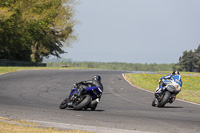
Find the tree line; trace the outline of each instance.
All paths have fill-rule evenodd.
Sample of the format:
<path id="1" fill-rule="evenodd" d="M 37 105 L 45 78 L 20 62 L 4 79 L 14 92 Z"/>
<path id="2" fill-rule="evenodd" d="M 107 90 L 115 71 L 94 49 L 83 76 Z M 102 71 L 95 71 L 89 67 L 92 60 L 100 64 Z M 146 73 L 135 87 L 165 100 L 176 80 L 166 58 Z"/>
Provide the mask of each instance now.
<path id="1" fill-rule="evenodd" d="M 38 62 L 42 62 L 44 57 L 48 58 L 51 55 L 58 57 L 65 52 L 62 48 L 65 41 L 66 42 L 70 42 L 70 39 L 76 39 L 76 36 L 73 35 L 73 27 L 75 23 L 75 20 L 73 20 L 73 13 L 74 15 L 73 6 L 73 0 L 13 0 L 1 0 L 0 3 L 0 59 L 6 59 L 24 61 Z M 71 45 L 68 43 L 67 46 Z"/>
<path id="2" fill-rule="evenodd" d="M 131 63 L 115 62 L 111 62 L 107 63 L 103 62 L 74 62 L 70 59 L 64 59 L 60 60 L 56 59 L 52 59 L 47 61 L 47 67 L 73 67 L 86 68 L 97 69 L 114 70 L 118 70 L 135 71 L 172 71 L 173 69 L 174 64 L 158 64 L 154 63 L 150 64 L 144 63 L 146 64 L 136 63 Z"/>
<path id="3" fill-rule="evenodd" d="M 197 49 L 188 51 L 184 51 L 182 56 L 180 56 L 179 61 L 178 63 L 164 64 L 158 64 L 154 63 L 150 64 L 144 63 L 146 64 L 136 63 L 128 63 L 112 62 L 108 63 L 100 62 L 74 62 L 70 59 L 52 59 L 47 62 L 47 66 L 52 67 L 60 67 L 64 66 L 71 67 L 93 68 L 98 69 L 119 70 L 138 71 L 174 71 L 174 70 L 190 72 L 200 72 L 200 44 Z"/>
<path id="4" fill-rule="evenodd" d="M 193 51 L 194 50 L 187 51 L 187 50 L 183 52 L 183 54 L 179 59 L 179 63 L 175 64 L 174 69 L 181 71 L 196 72 L 200 72 L 200 46 L 199 44 L 198 48 Z"/>

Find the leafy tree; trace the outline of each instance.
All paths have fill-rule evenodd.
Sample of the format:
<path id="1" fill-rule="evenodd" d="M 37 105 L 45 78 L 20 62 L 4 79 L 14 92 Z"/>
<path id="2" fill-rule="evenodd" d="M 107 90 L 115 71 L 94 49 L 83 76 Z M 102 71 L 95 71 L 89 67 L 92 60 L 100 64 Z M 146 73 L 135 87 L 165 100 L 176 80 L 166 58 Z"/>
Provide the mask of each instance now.
<path id="1" fill-rule="evenodd" d="M 24 55 L 28 53 L 29 55 L 30 53 L 25 43 L 26 42 L 22 37 L 23 35 L 27 35 L 25 34 L 24 34 L 22 22 L 20 20 L 20 15 L 18 10 L 15 10 L 11 8 L 12 6 L 12 2 L 14 2 L 10 0 L 10 1 L 9 1 L 4 0 L 0 1 L 0 24 L 0 58 L 4 58 L 13 59 L 17 58 L 20 60 L 29 60 Z"/>
<path id="2" fill-rule="evenodd" d="M 194 53 L 195 55 L 194 59 L 195 65 L 194 66 L 197 72 L 200 72 L 200 44 L 197 49 L 196 49 Z"/>
<path id="3" fill-rule="evenodd" d="M 195 72 L 200 72 L 200 44 L 197 49 L 194 50 L 194 53 L 192 50 L 188 51 L 184 51 L 182 56 L 179 59 L 179 63 L 175 65 L 177 66 L 174 67 L 174 69 L 184 71 L 188 71 L 192 72 L 197 71 Z"/>
<path id="4" fill-rule="evenodd" d="M 14 59 L 21 60 L 29 60 L 37 62 L 41 62 L 45 56 L 47 58 L 51 55 L 58 57 L 65 52 L 62 48 L 65 42 L 70 42 L 70 39 L 77 39 L 73 34 L 73 27 L 75 23 L 73 19 L 73 0 L 42 0 L 44 1 L 38 0 L 0 0 L 0 14 L 1 12 L 0 19 L 0 58 Z M 67 47 L 71 43 L 66 43 Z"/>

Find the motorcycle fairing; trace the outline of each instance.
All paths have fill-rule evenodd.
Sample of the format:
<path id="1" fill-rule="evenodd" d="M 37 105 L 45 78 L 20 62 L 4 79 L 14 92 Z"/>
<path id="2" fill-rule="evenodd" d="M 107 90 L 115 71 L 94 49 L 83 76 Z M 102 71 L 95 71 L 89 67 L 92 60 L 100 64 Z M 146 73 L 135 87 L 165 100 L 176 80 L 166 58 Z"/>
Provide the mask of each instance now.
<path id="1" fill-rule="evenodd" d="M 98 96 L 102 94 L 102 91 L 97 87 L 88 87 L 86 88 L 86 92 L 88 92 L 92 97 L 92 99 L 96 99 Z"/>

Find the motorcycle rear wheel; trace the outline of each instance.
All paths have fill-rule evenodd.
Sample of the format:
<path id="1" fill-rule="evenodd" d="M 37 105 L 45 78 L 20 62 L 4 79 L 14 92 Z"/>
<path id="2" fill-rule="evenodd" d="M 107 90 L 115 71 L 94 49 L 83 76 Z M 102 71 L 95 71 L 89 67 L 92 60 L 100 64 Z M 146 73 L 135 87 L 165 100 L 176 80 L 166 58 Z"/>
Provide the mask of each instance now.
<path id="1" fill-rule="evenodd" d="M 92 97 L 89 95 L 85 95 L 84 94 L 83 99 L 79 104 L 73 106 L 75 107 L 72 107 L 76 110 L 81 110 L 85 107 L 87 107 L 87 106 L 91 101 Z"/>
<path id="2" fill-rule="evenodd" d="M 164 95 L 162 99 L 158 104 L 158 107 L 164 107 L 165 105 L 168 101 L 171 95 L 171 93 L 167 91 L 166 92 L 165 90 Z"/>
<path id="3" fill-rule="evenodd" d="M 91 106 L 91 110 L 94 111 L 96 109 L 97 105 L 96 103 L 92 108 Z"/>

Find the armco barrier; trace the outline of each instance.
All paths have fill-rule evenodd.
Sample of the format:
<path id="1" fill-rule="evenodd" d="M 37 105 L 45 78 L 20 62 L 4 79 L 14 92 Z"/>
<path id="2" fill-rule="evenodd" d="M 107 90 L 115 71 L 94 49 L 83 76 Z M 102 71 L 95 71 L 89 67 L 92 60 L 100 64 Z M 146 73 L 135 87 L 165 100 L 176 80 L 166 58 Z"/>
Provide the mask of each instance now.
<path id="1" fill-rule="evenodd" d="M 46 67 L 46 63 L 37 63 L 25 61 L 20 61 L 10 60 L 4 59 L 0 59 L 0 66 L 37 66 Z"/>

